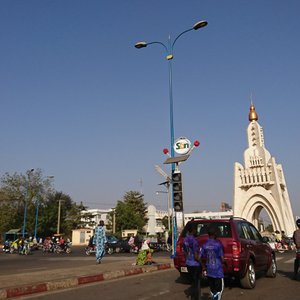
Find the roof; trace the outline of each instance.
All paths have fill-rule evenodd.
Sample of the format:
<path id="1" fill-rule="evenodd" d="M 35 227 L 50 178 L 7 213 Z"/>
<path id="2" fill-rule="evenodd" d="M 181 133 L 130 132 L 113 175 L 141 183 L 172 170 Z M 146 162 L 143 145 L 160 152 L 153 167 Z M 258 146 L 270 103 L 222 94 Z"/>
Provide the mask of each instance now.
<path id="1" fill-rule="evenodd" d="M 14 234 L 21 233 L 21 229 L 11 229 L 7 232 L 5 233 L 7 234 Z"/>

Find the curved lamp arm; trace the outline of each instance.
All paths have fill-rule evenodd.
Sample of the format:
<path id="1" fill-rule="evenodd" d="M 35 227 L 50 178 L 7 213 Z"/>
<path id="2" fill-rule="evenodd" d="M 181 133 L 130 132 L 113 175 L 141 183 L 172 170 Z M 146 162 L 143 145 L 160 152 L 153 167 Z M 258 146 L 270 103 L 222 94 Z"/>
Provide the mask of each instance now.
<path id="1" fill-rule="evenodd" d="M 195 28 L 191 28 L 189 29 L 184 31 L 177 36 L 173 42 L 171 48 L 171 49 L 173 53 L 173 48 L 177 40 L 184 34 L 188 32 L 193 30 Z"/>
<path id="2" fill-rule="evenodd" d="M 197 30 L 206 26 L 207 26 L 208 22 L 205 20 L 201 20 L 203 21 L 200 21 L 194 24 L 193 27 L 184 31 L 177 36 L 172 44 L 171 49 L 172 53 L 173 52 L 173 48 L 177 40 L 184 34 L 188 32 L 193 30 Z"/>
<path id="3" fill-rule="evenodd" d="M 144 42 L 139 42 L 135 44 L 135 48 L 139 49 L 147 47 L 149 45 L 154 44 L 158 44 L 162 45 L 165 49 L 167 54 L 168 54 L 168 49 L 167 47 L 164 43 L 156 41 L 147 43 L 148 42 L 142 41 Z"/>

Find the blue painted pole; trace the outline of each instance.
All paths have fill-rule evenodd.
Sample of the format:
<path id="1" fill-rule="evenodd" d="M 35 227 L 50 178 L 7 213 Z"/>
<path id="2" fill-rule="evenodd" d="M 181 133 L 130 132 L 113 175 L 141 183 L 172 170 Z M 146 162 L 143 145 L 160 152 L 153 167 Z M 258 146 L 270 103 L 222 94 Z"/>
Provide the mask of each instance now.
<path id="1" fill-rule="evenodd" d="M 27 194 L 26 197 L 24 207 L 24 214 L 23 221 L 24 219 L 23 223 L 22 236 L 23 237 L 25 237 L 26 224 L 27 210 Z"/>
<path id="2" fill-rule="evenodd" d="M 34 170 L 35 169 L 31 169 L 28 174 L 28 180 L 26 188 L 26 192 L 24 208 L 24 219 L 22 233 L 22 237 L 25 237 L 26 230 L 26 226 L 27 210 L 28 201 L 30 182 L 30 175 Z"/>
<path id="3" fill-rule="evenodd" d="M 38 220 L 39 205 L 39 200 L 37 200 L 36 203 L 36 211 L 35 226 L 34 236 L 36 239 L 37 235 Z"/>
<path id="4" fill-rule="evenodd" d="M 156 41 L 148 43 L 146 42 L 139 42 L 135 44 L 136 49 L 140 49 L 152 44 L 160 44 L 165 48 L 166 52 L 166 59 L 168 60 L 169 80 L 169 104 L 170 124 L 171 154 L 172 159 L 175 156 L 174 153 L 175 152 L 173 147 L 174 145 L 174 127 L 173 104 L 173 97 L 172 74 L 172 69 L 173 49 L 176 42 L 182 35 L 188 32 L 193 30 L 197 30 L 207 25 L 207 21 L 201 21 L 196 23 L 193 27 L 186 30 L 182 32 L 176 37 L 172 44 L 170 34 L 168 40 L 168 46 L 161 42 Z M 176 253 L 177 229 L 177 225 L 176 214 L 174 210 L 174 201 L 173 184 L 172 186 L 172 213 L 173 227 L 172 242 L 173 246 L 172 257 L 175 257 Z M 172 175 L 175 169 L 175 163 L 172 163 Z"/>

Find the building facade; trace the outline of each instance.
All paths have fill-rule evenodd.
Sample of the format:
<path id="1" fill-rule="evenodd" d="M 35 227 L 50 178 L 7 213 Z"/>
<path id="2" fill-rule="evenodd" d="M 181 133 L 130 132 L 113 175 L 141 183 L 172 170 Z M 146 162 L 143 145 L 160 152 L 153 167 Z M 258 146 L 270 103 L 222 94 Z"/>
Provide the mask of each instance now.
<path id="1" fill-rule="evenodd" d="M 283 170 L 282 165 L 276 163 L 275 159 L 265 147 L 263 130 L 258 122 L 258 116 L 252 103 L 251 103 L 249 115 L 249 124 L 247 129 L 248 147 L 244 152 L 244 165 L 236 162 L 234 166 L 234 192 L 233 211 L 235 216 L 244 218 L 251 222 L 258 228 L 259 215 L 264 208 L 271 219 L 274 230 L 285 231 L 286 234 L 291 234 L 295 229 L 295 224 L 293 214 Z"/>

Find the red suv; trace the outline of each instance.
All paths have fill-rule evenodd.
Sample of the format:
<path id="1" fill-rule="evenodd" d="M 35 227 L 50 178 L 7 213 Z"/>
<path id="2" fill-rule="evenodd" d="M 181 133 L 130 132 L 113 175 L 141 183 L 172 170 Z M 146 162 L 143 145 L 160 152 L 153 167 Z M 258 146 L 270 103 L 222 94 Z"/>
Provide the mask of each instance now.
<path id="1" fill-rule="evenodd" d="M 274 252 L 267 242 L 260 234 L 253 224 L 242 218 L 218 219 L 196 219 L 196 218 L 189 221 L 197 224 L 197 237 L 200 247 L 208 238 L 207 230 L 209 225 L 212 223 L 218 227 L 219 231 L 218 239 L 222 242 L 224 249 L 224 257 L 227 262 L 227 266 L 223 269 L 226 277 L 234 277 L 239 279 L 242 287 L 248 289 L 254 288 L 256 283 L 256 272 L 260 271 L 264 271 L 268 277 L 276 277 L 277 268 L 275 254 Z M 183 277 L 187 272 L 187 268 L 185 262 L 185 255 L 183 249 L 183 240 L 187 233 L 187 224 L 181 234 L 177 242 L 176 249 L 176 255 L 174 259 L 174 265 Z"/>

